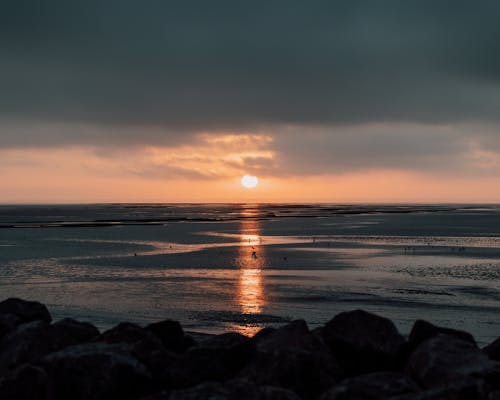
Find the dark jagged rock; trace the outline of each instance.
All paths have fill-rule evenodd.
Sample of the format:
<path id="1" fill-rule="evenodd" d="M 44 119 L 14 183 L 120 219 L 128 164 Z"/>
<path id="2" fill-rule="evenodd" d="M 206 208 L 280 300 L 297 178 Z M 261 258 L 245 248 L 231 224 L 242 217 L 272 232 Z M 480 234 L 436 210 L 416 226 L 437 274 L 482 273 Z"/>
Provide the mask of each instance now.
<path id="1" fill-rule="evenodd" d="M 414 351 L 409 360 L 405 371 L 425 388 L 433 388 L 445 386 L 452 387 L 457 384 L 473 386 L 477 383 L 492 383 L 498 385 L 499 371 L 499 364 L 492 360 L 471 342 L 462 340 L 454 336 L 439 334 L 423 343 Z"/>
<path id="2" fill-rule="evenodd" d="M 237 379 L 225 383 L 211 382 L 204 383 L 190 388 L 161 393 L 148 397 L 142 400 L 206 400 L 208 399 L 221 400 L 301 400 L 296 394 L 283 388 L 268 386 L 257 387 L 250 382 L 242 379 Z"/>
<path id="3" fill-rule="evenodd" d="M 73 344 L 79 344 L 87 342 L 98 336 L 99 332 L 96 327 L 89 323 L 83 322 L 78 321 L 71 318 L 66 318 L 61 320 L 54 323 L 50 326 L 51 334 L 57 337 L 64 337 Z"/>
<path id="4" fill-rule="evenodd" d="M 17 326 L 21 323 L 21 319 L 17 316 L 13 314 L 0 314 L 0 339 L 9 333 L 16 329 Z"/>
<path id="5" fill-rule="evenodd" d="M 24 323 L 39 320 L 47 322 L 51 322 L 52 318 L 46 306 L 36 301 L 28 301 L 16 298 L 8 298 L 0 303 L 0 315 L 5 314 L 11 314 L 16 316 L 20 319 L 19 323 Z"/>
<path id="6" fill-rule="evenodd" d="M 409 338 L 409 346 L 412 350 L 416 349 L 419 345 L 425 341 L 440 334 L 445 334 L 456 337 L 464 341 L 468 341 L 477 346 L 476 342 L 472 335 L 467 332 L 444 327 L 439 327 L 434 325 L 429 322 L 422 320 L 417 320 L 414 324 L 410 333 Z"/>
<path id="7" fill-rule="evenodd" d="M 89 343 L 80 345 L 68 347 L 62 350 L 43 357 L 37 364 L 47 372 L 50 400 L 64 400 L 68 399 L 81 400 L 135 399 L 150 394 L 153 390 L 151 377 L 145 366 L 132 356 L 127 347 L 117 344 L 95 343 Z"/>
<path id="8" fill-rule="evenodd" d="M 165 385 L 175 388 L 193 386 L 208 380 L 219 381 L 223 381 L 233 378 L 254 356 L 256 351 L 255 345 L 250 339 L 246 338 L 243 342 L 240 337 L 232 335 L 231 336 L 223 335 L 225 337 L 210 341 L 205 347 L 202 343 L 201 345 L 190 349 L 179 357 L 169 368 L 165 375 Z"/>
<path id="9" fill-rule="evenodd" d="M 257 355 L 247 367 L 239 375 L 261 385 L 280 386 L 292 390 L 305 399 L 317 398 L 320 394 L 340 380 L 343 374 L 335 359 L 328 350 L 309 330 L 304 321 L 295 321 L 281 328 L 270 330 L 254 337 L 258 351 Z"/>
<path id="10" fill-rule="evenodd" d="M 414 394 L 419 392 L 419 386 L 407 376 L 401 373 L 393 372 L 377 372 L 346 379 L 328 391 L 322 396 L 321 400 L 354 400 L 358 399 L 369 400 L 384 400 L 399 395 Z"/>
<path id="11" fill-rule="evenodd" d="M 116 343 L 126 344 L 130 350 L 131 354 L 147 367 L 156 382 L 161 381 L 164 371 L 168 367 L 175 361 L 176 357 L 171 353 L 165 349 L 160 339 L 149 331 L 136 324 L 124 322 L 107 331 L 103 332 L 100 336 L 95 339 L 97 341 L 112 344 L 118 344 Z"/>
<path id="12" fill-rule="evenodd" d="M 198 343 L 202 347 L 228 348 L 246 343 L 250 340 L 248 337 L 236 332 L 229 332 L 224 334 L 216 335 L 212 336 L 203 340 Z"/>
<path id="13" fill-rule="evenodd" d="M 360 310 L 340 313 L 325 325 L 323 332 L 325 342 L 330 348 L 341 365 L 346 371 L 351 376 L 363 373 L 397 369 L 401 362 L 400 358 L 405 344 L 405 339 L 400 335 L 395 326 L 389 319 Z"/>
<path id="14" fill-rule="evenodd" d="M 7 400 L 48 400 L 48 377 L 46 373 L 42 368 L 27 364 L 25 364 L 14 370 L 0 382 L 0 399 Z"/>
<path id="15" fill-rule="evenodd" d="M 500 400 L 500 391 L 495 391 L 488 394 L 487 400 Z"/>
<path id="16" fill-rule="evenodd" d="M 500 361 L 500 338 L 498 338 L 490 344 L 484 347 L 483 350 L 489 357 L 489 358 L 493 360 Z"/>
<path id="17" fill-rule="evenodd" d="M 415 394 L 410 394 L 391 397 L 390 400 L 484 400 L 486 395 L 485 385 L 483 383 L 476 381 L 470 381 L 466 382 L 457 382 L 450 386 L 427 390 L 425 390 Z"/>
<path id="18" fill-rule="evenodd" d="M 176 353 L 183 353 L 189 348 L 195 345 L 196 343 L 191 337 L 185 334 L 179 322 L 171 320 L 164 320 L 156 323 L 149 324 L 146 329 L 158 337 L 162 342 L 165 348 Z"/>
<path id="19" fill-rule="evenodd" d="M 241 372 L 240 376 L 248 379 L 254 382 L 258 385 L 270 385 L 283 387 L 292 390 L 298 394 L 304 399 L 316 399 L 320 394 L 340 380 L 342 375 L 338 365 L 331 355 L 297 350 L 285 351 L 287 350 L 278 350 L 274 352 L 259 352 L 255 360 L 246 368 Z"/>
<path id="20" fill-rule="evenodd" d="M 291 349 L 296 348 L 309 351 L 328 351 L 328 349 L 310 332 L 306 322 L 303 320 L 296 320 L 278 329 L 271 331 L 264 335 L 263 334 L 253 337 L 259 351 L 273 351 L 279 349 Z"/>
<path id="21" fill-rule="evenodd" d="M 339 314 L 324 326 L 310 331 L 305 321 L 297 320 L 279 328 L 265 328 L 252 338 L 234 332 L 217 335 L 198 335 L 198 344 L 188 337 L 177 322 L 167 320 L 144 327 L 131 323 L 122 323 L 101 334 L 91 324 L 65 319 L 51 324 L 49 312 L 39 303 L 10 299 L 0 303 L 0 399 L 13 400 L 105 400 L 112 399 L 185 400 L 206 399 L 229 400 L 363 400 L 500 400 L 500 338 L 483 349 L 478 348 L 472 336 L 466 332 L 435 326 L 421 319 L 415 323 L 407 343 L 388 319 L 359 310 Z"/>
<path id="22" fill-rule="evenodd" d="M 13 331 L 0 340 L 0 374 L 4 373 L 9 369 L 26 362 L 33 361 L 45 355 L 72 345 L 83 343 L 89 341 L 98 334 L 97 329 L 90 324 L 80 322 L 70 319 L 65 319 L 51 325 L 44 321 L 39 320 L 20 325 Z"/>
<path id="23" fill-rule="evenodd" d="M 125 343 L 132 344 L 144 339 L 153 340 L 159 344 L 162 345 L 160 340 L 157 337 L 147 330 L 136 324 L 128 322 L 123 322 L 104 332 L 97 338 L 96 337 L 96 341 L 108 343 Z"/>

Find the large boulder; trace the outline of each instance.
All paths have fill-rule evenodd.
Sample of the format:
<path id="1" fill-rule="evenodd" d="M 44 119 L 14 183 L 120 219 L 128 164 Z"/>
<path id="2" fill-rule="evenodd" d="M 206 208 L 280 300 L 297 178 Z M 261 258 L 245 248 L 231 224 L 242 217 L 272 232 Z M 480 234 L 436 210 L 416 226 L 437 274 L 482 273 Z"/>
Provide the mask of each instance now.
<path id="1" fill-rule="evenodd" d="M 482 400 L 486 399 L 486 394 L 485 385 L 476 381 L 470 381 L 468 382 L 456 382 L 453 386 L 441 387 L 422 391 L 418 393 L 410 394 L 405 394 L 393 397 L 388 400 Z M 491 400 L 488 396 L 487 400 Z"/>
<path id="2" fill-rule="evenodd" d="M 339 313 L 326 324 L 323 330 L 324 341 L 330 348 L 342 367 L 350 376 L 370 372 L 400 369 L 402 353 L 405 347 L 405 339 L 401 336 L 393 323 L 388 319 L 361 310 Z"/>
<path id="3" fill-rule="evenodd" d="M 500 361 L 500 338 L 499 338 L 494 341 L 488 345 L 483 348 L 483 351 L 488 355 L 490 359 Z"/>
<path id="4" fill-rule="evenodd" d="M 0 314 L 0 339 L 9 333 L 15 330 L 17 326 L 21 324 L 21 319 L 17 316 L 13 314 Z"/>
<path id="5" fill-rule="evenodd" d="M 98 336 L 99 332 L 96 327 L 89 323 L 75 320 L 71 318 L 66 318 L 53 323 L 50 327 L 51 334 L 55 337 L 64 338 L 65 341 L 72 344 L 79 344 L 87 342 Z"/>
<path id="6" fill-rule="evenodd" d="M 25 364 L 12 371 L 0 381 L 0 399 L 9 400 L 45 400 L 49 399 L 48 394 L 48 377 L 46 373 L 42 368 L 27 364 Z"/>
<path id="7" fill-rule="evenodd" d="M 421 320 L 417 320 L 414 324 L 410 333 L 409 338 L 409 346 L 412 351 L 418 347 L 422 343 L 427 340 L 440 334 L 445 334 L 456 337 L 462 340 L 468 341 L 476 346 L 476 342 L 474 338 L 470 333 L 463 331 L 450 328 L 436 326 L 427 321 Z"/>
<path id="8" fill-rule="evenodd" d="M 147 325 L 146 329 L 158 337 L 163 344 L 165 348 L 176 353 L 182 353 L 197 343 L 189 336 L 185 334 L 179 322 L 167 319 L 165 320 Z"/>
<path id="9" fill-rule="evenodd" d="M 169 392 L 159 393 L 142 400 L 206 400 L 208 399 L 221 400 L 300 400 L 300 398 L 291 391 L 281 388 L 269 386 L 265 386 L 257 387 L 250 382 L 242 379 L 237 379 L 225 383 L 213 382 L 208 382 L 189 388 L 176 390 Z"/>
<path id="10" fill-rule="evenodd" d="M 298 349 L 308 351 L 329 351 L 324 345 L 309 329 L 306 322 L 303 320 L 296 320 L 277 329 L 263 331 L 255 336 L 253 339 L 255 342 L 258 350 L 264 352 L 274 351 L 280 349 Z"/>
<path id="11" fill-rule="evenodd" d="M 19 319 L 19 323 L 24 323 L 39 320 L 47 322 L 51 322 L 52 318 L 46 306 L 36 301 L 28 301 L 16 298 L 8 298 L 0 303 L 0 315 L 5 314 L 11 314 L 17 316 Z"/>
<path id="12" fill-rule="evenodd" d="M 228 332 L 223 334 L 215 335 L 211 336 L 199 341 L 199 346 L 207 348 L 232 348 L 230 347 L 241 345 L 249 342 L 249 338 L 246 336 L 236 332 Z"/>
<path id="13" fill-rule="evenodd" d="M 385 400 L 399 395 L 414 394 L 419 392 L 419 386 L 407 376 L 401 373 L 395 372 L 376 372 L 347 379 L 341 382 L 325 393 L 321 398 L 323 400 Z"/>
<path id="14" fill-rule="evenodd" d="M 68 347 L 62 350 L 43 357 L 37 364 L 47 373 L 48 379 L 49 398 L 55 400 L 101 400 L 118 399 L 122 400 L 135 399 L 149 394 L 155 390 L 152 386 L 151 377 L 144 365 L 131 355 L 128 348 L 122 345 L 101 343 L 89 343 L 80 345 Z"/>
<path id="15" fill-rule="evenodd" d="M 170 365 L 165 375 L 164 385 L 168 387 L 181 388 L 196 385 L 209 380 L 216 381 L 225 381 L 232 378 L 246 365 L 252 360 L 256 352 L 255 345 L 250 339 L 237 334 L 223 334 L 202 343 L 198 346 L 190 348 L 186 353 L 177 356 L 179 357 Z"/>
<path id="16" fill-rule="evenodd" d="M 343 377 L 343 373 L 329 349 L 310 332 L 304 321 L 294 321 L 291 323 L 278 329 L 268 330 L 257 335 L 253 338 L 258 350 L 257 354 L 250 364 L 243 369 L 239 375 L 254 382 L 258 385 L 266 385 L 282 387 L 292 390 L 305 399 L 314 399 L 337 382 Z"/>
<path id="17" fill-rule="evenodd" d="M 90 324 L 80 322 L 70 319 L 65 319 L 53 324 L 40 320 L 27 323 L 18 326 L 17 329 L 5 336 L 0 341 L 0 374 L 4 374 L 7 370 L 23 363 L 36 360 L 45 355 L 72 345 L 79 344 L 89 341 L 98 334 L 97 329 Z"/>
<path id="18" fill-rule="evenodd" d="M 146 366 L 156 382 L 161 382 L 165 369 L 171 365 L 177 357 L 169 351 L 165 349 L 160 339 L 149 331 L 134 323 L 123 322 L 109 330 L 102 333 L 95 341 L 111 344 L 125 344 L 133 356 Z"/>
<path id="19" fill-rule="evenodd" d="M 500 374 L 499 364 L 491 359 L 474 344 L 454 336 L 439 334 L 421 344 L 411 355 L 406 368 L 406 372 L 425 388 L 452 387 L 458 384 L 472 386 L 487 384 L 497 385 Z"/>

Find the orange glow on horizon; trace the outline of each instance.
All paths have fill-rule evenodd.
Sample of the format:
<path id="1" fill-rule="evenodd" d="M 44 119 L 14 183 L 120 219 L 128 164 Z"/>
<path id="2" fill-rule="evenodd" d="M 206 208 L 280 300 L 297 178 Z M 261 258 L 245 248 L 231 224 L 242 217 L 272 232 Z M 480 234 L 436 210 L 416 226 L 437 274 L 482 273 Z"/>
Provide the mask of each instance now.
<path id="1" fill-rule="evenodd" d="M 0 149 L 0 171 L 4 179 L 0 180 L 1 203 L 74 203 L 117 202 L 236 202 L 250 203 L 269 202 L 422 202 L 465 202 L 491 203 L 500 202 L 497 177 L 493 175 L 478 176 L 462 174 L 430 174 L 407 170 L 372 170 L 333 175 L 312 176 L 274 175 L 265 171 L 258 172 L 263 179 L 250 191 L 241 186 L 240 180 L 246 169 L 238 167 L 231 163 L 226 166 L 224 162 L 210 172 L 216 175 L 200 175 L 195 171 L 166 167 L 152 163 L 150 149 L 139 152 L 120 152 L 104 156 L 92 149 L 86 148 L 55 149 Z M 473 156 L 491 164 L 498 162 L 489 155 L 474 153 Z M 224 171 L 219 174 L 216 170 Z"/>

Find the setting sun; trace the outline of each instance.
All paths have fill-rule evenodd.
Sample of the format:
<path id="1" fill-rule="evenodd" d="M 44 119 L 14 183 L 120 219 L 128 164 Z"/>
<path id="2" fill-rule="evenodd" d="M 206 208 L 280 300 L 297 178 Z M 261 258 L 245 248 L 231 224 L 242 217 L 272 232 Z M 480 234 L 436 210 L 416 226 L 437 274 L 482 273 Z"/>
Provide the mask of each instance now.
<path id="1" fill-rule="evenodd" d="M 242 177 L 241 182 L 242 186 L 249 189 L 254 187 L 257 186 L 258 182 L 258 178 L 256 176 L 250 175 L 247 174 Z"/>

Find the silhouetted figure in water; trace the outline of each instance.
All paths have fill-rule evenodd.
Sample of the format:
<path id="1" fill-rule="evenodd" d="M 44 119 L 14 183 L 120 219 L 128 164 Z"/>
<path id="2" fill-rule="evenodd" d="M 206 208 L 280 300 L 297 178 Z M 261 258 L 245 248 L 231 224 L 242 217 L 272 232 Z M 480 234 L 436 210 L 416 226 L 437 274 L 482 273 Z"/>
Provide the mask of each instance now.
<path id="1" fill-rule="evenodd" d="M 253 251 L 251 257 L 252 255 L 252 258 L 256 259 L 257 257 L 257 255 L 255 251 Z"/>
<path id="2" fill-rule="evenodd" d="M 287 257 L 286 256 L 282 258 L 284 259 L 282 260 L 287 261 Z"/>

